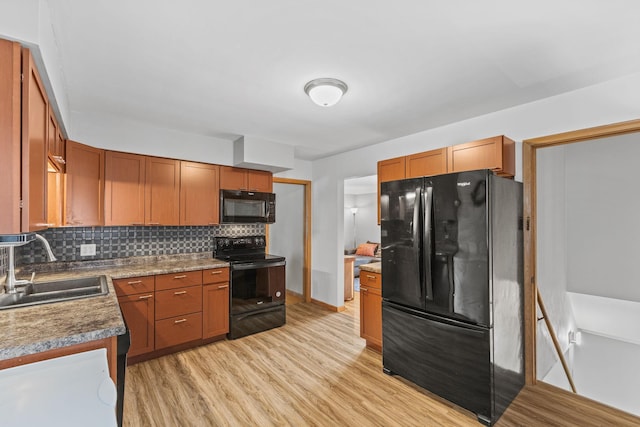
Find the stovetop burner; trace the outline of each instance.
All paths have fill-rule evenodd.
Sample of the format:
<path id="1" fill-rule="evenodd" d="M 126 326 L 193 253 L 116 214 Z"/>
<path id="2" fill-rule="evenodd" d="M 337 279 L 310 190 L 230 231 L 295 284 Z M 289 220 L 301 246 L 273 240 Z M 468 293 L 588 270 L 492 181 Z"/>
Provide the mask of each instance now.
<path id="1" fill-rule="evenodd" d="M 265 253 L 266 244 L 266 240 L 264 236 L 238 237 L 240 238 L 222 237 L 216 239 L 216 248 L 215 257 L 221 260 L 227 261 L 233 264 L 248 263 L 259 261 L 275 262 L 284 261 L 285 257 Z"/>

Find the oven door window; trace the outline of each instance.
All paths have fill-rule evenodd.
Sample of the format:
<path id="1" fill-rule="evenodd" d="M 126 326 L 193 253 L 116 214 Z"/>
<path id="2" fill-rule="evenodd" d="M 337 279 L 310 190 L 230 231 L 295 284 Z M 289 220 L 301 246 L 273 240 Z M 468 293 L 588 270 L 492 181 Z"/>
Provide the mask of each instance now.
<path id="1" fill-rule="evenodd" d="M 272 267 L 265 267 L 243 270 L 232 270 L 232 290 L 231 313 L 237 314 L 249 311 L 264 309 L 271 306 L 283 304 L 285 291 L 285 266 L 274 266 Z"/>

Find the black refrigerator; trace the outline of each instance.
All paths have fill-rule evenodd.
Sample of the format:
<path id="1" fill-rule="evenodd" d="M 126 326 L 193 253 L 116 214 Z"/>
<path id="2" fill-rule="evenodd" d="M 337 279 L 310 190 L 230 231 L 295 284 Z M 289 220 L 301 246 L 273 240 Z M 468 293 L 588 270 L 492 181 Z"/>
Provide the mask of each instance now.
<path id="1" fill-rule="evenodd" d="M 493 425 L 524 385 L 523 326 L 523 270 L 522 183 L 498 177 L 487 170 L 464 172 L 381 183 L 382 303 L 383 369 L 386 373 L 402 377 L 476 414 L 479 421 L 487 425 Z"/>

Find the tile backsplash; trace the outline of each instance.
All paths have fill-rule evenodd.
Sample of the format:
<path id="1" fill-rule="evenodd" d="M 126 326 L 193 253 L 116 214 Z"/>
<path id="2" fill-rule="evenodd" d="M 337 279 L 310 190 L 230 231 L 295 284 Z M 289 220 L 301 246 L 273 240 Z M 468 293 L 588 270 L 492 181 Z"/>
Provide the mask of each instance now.
<path id="1" fill-rule="evenodd" d="M 8 268 L 7 264 L 8 262 L 8 249 L 6 248 L 0 248 L 0 276 L 3 276 L 6 272 Z"/>
<path id="2" fill-rule="evenodd" d="M 265 234 L 265 224 L 225 224 L 212 226 L 125 226 L 103 227 L 75 227 L 53 228 L 40 232 L 49 242 L 53 253 L 59 261 L 76 261 L 119 258 L 138 256 L 148 256 L 208 252 L 212 252 L 215 247 L 215 237 L 238 237 Z M 34 242 L 27 245 L 16 248 L 16 265 L 47 262 L 46 253 L 43 245 L 39 242 Z M 80 256 L 80 248 L 81 244 L 96 244 L 96 256 Z M 7 255 L 0 249 L 0 274 L 4 274 L 2 268 L 6 268 Z"/>

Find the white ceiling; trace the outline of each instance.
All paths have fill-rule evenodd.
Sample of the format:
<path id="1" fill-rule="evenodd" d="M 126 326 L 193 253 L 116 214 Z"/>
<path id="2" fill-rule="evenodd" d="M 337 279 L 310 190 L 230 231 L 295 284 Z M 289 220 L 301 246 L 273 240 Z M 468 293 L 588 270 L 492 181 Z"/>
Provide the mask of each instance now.
<path id="1" fill-rule="evenodd" d="M 640 71 L 640 2 L 633 0 L 540 0 L 532 3 L 507 0 L 463 1 L 404 0 L 398 1 L 368 0 L 239 0 L 226 2 L 206 0 L 108 0 L 48 0 L 71 111 L 119 116 L 161 127 L 232 140 L 244 134 L 295 146 L 296 157 L 310 160 L 391 139 Z M 350 88 L 340 104 L 326 109 L 312 104 L 302 90 L 306 82 L 317 77 L 333 77 L 345 81 Z"/>

